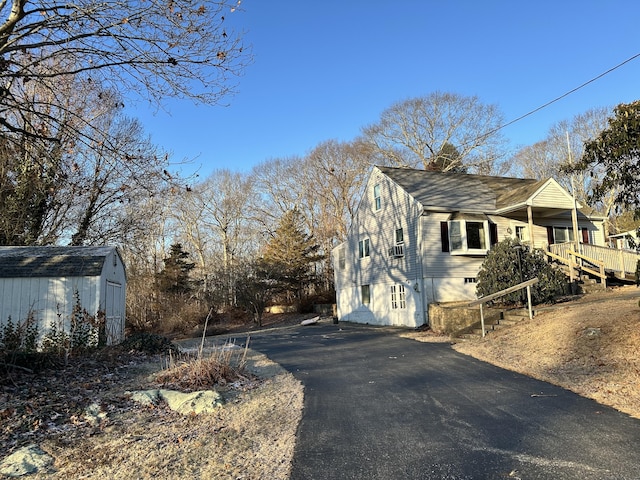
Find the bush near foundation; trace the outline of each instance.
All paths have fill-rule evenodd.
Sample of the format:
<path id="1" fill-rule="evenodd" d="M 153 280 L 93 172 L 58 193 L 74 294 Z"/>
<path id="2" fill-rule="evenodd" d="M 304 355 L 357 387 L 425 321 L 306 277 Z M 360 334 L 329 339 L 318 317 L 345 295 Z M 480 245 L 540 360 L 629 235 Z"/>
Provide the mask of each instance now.
<path id="1" fill-rule="evenodd" d="M 488 295 L 537 277 L 540 281 L 531 287 L 532 299 L 532 304 L 552 303 L 560 296 L 564 295 L 568 288 L 568 279 L 566 275 L 551 264 L 547 262 L 545 253 L 540 250 L 532 250 L 526 245 L 522 245 L 518 240 L 506 239 L 497 244 L 491 249 L 482 265 L 479 273 L 476 294 L 480 297 Z M 507 305 L 517 305 L 522 303 L 523 295 L 526 295 L 526 289 L 503 296 L 492 303 Z"/>

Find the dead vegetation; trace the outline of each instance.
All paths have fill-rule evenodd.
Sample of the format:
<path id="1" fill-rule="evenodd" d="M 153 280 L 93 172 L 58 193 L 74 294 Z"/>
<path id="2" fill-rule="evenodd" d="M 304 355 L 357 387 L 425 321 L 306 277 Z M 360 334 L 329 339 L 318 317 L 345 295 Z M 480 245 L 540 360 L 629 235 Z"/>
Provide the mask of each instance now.
<path id="1" fill-rule="evenodd" d="M 640 294 L 635 286 L 626 286 L 586 295 L 579 299 L 541 310 L 531 321 L 525 320 L 511 327 L 493 332 L 482 339 L 458 343 L 453 347 L 458 351 L 507 369 L 519 372 L 563 387 L 640 419 L 640 308 L 638 302 Z"/>
<path id="2" fill-rule="evenodd" d="M 2 378 L 0 385 L 0 444 L 4 445 L 3 457 L 23 446 L 35 443 L 55 459 L 54 472 L 36 474 L 29 478 L 209 478 L 284 479 L 288 477 L 296 429 L 302 412 L 302 385 L 289 374 L 263 356 L 245 348 L 222 348 L 212 354 L 162 356 L 119 351 L 103 352 L 99 355 L 73 358 L 65 368 L 56 368 L 33 374 L 20 370 Z M 132 402 L 125 391 L 162 386 L 190 391 L 213 384 L 224 396 L 228 403 L 211 415 L 181 415 L 164 406 L 141 406 Z M 87 406 L 97 403 L 106 414 L 102 421 L 93 424 L 83 415 Z M 157 341 L 146 337 L 135 341 L 156 345 Z"/>

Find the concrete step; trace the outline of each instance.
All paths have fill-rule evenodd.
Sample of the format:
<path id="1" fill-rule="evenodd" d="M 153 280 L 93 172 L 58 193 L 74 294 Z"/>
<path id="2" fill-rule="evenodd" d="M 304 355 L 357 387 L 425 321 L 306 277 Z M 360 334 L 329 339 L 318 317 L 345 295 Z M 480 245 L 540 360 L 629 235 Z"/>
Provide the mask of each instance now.
<path id="1" fill-rule="evenodd" d="M 586 294 L 591 293 L 603 291 L 603 287 L 601 283 L 591 283 L 589 284 L 580 284 L 579 286 L 581 291 Z"/>
<path id="2" fill-rule="evenodd" d="M 508 326 L 512 326 L 529 317 L 515 316 L 510 316 L 500 320 L 500 325 Z"/>
<path id="3" fill-rule="evenodd" d="M 517 308 L 508 310 L 500 309 L 490 309 L 485 317 L 485 336 L 493 331 L 514 325 L 529 317 L 528 309 Z M 482 329 L 480 323 L 477 323 L 466 331 L 456 336 L 456 339 L 467 340 L 482 338 Z"/>

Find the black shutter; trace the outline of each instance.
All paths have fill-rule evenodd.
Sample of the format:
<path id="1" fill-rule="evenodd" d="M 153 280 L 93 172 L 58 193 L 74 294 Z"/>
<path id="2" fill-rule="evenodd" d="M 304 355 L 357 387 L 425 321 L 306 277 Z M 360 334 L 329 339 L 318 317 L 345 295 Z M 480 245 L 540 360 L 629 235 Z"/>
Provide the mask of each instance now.
<path id="1" fill-rule="evenodd" d="M 489 223 L 490 237 L 490 242 L 492 246 L 498 243 L 498 228 L 497 224 L 493 223 Z"/>
<path id="2" fill-rule="evenodd" d="M 443 252 L 449 252 L 450 250 L 448 232 L 448 222 L 440 222 L 441 235 L 442 251 Z"/>

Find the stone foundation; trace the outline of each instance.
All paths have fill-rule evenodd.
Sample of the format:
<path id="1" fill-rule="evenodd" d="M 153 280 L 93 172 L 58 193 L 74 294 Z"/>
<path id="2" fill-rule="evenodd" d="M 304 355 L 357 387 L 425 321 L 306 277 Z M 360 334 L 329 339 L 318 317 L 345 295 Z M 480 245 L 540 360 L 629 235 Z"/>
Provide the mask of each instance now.
<path id="1" fill-rule="evenodd" d="M 430 328 L 436 333 L 455 336 L 472 326 L 480 322 L 480 311 L 478 307 L 467 307 L 468 302 L 463 302 L 432 303 L 428 305 L 429 313 L 429 320 Z"/>

